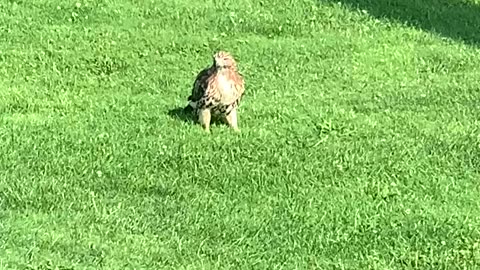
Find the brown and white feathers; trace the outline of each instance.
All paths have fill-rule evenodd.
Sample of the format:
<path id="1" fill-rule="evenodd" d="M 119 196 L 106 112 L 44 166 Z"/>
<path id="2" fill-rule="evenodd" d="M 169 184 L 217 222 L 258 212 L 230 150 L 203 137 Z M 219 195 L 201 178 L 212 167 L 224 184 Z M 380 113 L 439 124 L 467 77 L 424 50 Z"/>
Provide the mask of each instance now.
<path id="1" fill-rule="evenodd" d="M 188 98 L 189 104 L 194 110 L 199 117 L 199 121 L 206 130 L 209 131 L 210 118 L 212 113 L 220 115 L 224 117 L 229 125 L 236 130 L 238 130 L 237 121 L 237 108 L 244 93 L 244 80 L 237 70 L 237 65 L 235 60 L 228 52 L 220 51 L 213 55 L 213 65 L 201 71 L 197 76 L 193 85 L 192 93 Z"/>

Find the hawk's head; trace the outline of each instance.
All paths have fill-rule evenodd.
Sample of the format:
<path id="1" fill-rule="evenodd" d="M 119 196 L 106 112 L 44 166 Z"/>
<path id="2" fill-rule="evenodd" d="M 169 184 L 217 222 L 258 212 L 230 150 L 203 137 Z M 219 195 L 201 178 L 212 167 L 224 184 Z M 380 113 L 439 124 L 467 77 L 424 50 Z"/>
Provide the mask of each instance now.
<path id="1" fill-rule="evenodd" d="M 213 55 L 214 65 L 217 69 L 230 68 L 234 68 L 236 67 L 236 63 L 233 57 L 227 52 L 223 51 L 219 51 Z"/>

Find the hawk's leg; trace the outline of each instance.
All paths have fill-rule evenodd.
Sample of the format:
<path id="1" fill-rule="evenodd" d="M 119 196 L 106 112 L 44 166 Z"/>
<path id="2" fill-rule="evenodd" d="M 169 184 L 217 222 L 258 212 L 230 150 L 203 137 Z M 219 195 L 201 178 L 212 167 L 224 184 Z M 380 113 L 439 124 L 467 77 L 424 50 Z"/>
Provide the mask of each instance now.
<path id="1" fill-rule="evenodd" d="M 239 130 L 237 120 L 237 109 L 235 108 L 234 107 L 228 115 L 226 115 L 226 120 L 229 126 L 233 128 L 234 130 L 238 132 Z"/>
<path id="2" fill-rule="evenodd" d="M 210 132 L 210 125 L 211 117 L 211 113 L 209 109 L 200 109 L 198 114 L 199 120 L 200 123 L 205 130 L 205 131 Z"/>

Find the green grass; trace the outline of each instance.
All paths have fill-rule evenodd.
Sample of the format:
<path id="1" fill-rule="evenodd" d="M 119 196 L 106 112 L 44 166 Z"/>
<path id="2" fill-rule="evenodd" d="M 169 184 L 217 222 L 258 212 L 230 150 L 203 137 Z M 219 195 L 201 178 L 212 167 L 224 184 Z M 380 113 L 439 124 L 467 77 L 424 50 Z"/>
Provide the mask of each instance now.
<path id="1" fill-rule="evenodd" d="M 1 1 L 0 5 L 0 269 L 409 269 L 480 269 L 480 50 L 478 1 L 423 1 L 420 6 L 401 5 L 399 1 L 261 1 L 139 0 L 65 1 L 61 0 Z M 210 63 L 212 53 L 219 48 L 233 52 L 247 83 L 246 96 L 239 111 L 241 134 L 236 134 L 223 124 L 214 125 L 209 136 L 178 109 L 185 105 L 196 73 Z"/>

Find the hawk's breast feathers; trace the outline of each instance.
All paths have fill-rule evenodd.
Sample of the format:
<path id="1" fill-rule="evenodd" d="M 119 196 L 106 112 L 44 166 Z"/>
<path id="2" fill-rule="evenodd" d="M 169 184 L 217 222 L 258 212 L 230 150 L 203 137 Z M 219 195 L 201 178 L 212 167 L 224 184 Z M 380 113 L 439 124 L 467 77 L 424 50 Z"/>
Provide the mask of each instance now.
<path id="1" fill-rule="evenodd" d="M 217 69 L 213 66 L 209 68 L 202 70 L 197 76 L 193 86 L 192 93 L 188 98 L 190 106 L 195 109 L 211 109 L 215 112 L 224 113 L 228 114 L 233 108 L 237 106 L 243 95 L 244 91 L 244 82 L 242 77 L 235 68 L 227 68 Z"/>

